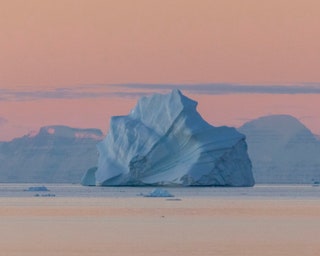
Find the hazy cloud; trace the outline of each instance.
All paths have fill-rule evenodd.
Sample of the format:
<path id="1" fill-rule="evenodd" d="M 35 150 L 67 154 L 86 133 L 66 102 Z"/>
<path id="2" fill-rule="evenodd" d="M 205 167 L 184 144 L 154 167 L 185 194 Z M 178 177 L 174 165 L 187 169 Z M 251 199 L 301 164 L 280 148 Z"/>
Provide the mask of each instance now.
<path id="1" fill-rule="evenodd" d="M 31 88 L 23 90 L 18 90 L 0 89 L 0 101 L 29 101 L 45 99 L 74 99 L 103 98 L 114 97 L 131 98 L 135 98 L 149 94 L 143 88 L 139 90 L 134 89 L 124 89 L 127 87 L 124 85 L 81 85 L 77 86 L 64 87 L 56 88 L 39 90 L 41 89 L 33 89 Z"/>
<path id="2" fill-rule="evenodd" d="M 320 84 L 313 83 L 294 85 L 254 85 L 232 84 L 221 84 L 216 83 L 212 84 L 193 84 L 189 85 L 183 84 L 179 85 L 177 84 L 125 84 L 105 85 L 101 84 L 93 85 L 83 85 L 57 88 L 40 90 L 27 89 L 18 91 L 19 90 L 0 89 L 0 101 L 27 101 L 43 99 L 71 99 L 94 98 L 122 97 L 125 98 L 137 98 L 141 96 L 156 92 L 165 92 L 174 89 L 179 89 L 190 93 L 199 94 L 213 94 L 217 95 L 230 94 L 320 94 Z"/>
<path id="3" fill-rule="evenodd" d="M 0 117 L 0 126 L 1 126 L 7 123 L 8 121 L 8 120 L 2 117 Z"/>
<path id="4" fill-rule="evenodd" d="M 119 85 L 127 88 L 155 90 L 160 90 L 179 89 L 193 93 L 202 94 L 260 94 L 320 94 L 320 84 L 316 83 L 311 83 L 295 85 L 254 85 L 232 84 L 215 83 L 213 84 L 193 84 L 189 85 L 157 84 L 150 85 L 146 84 L 127 84 Z"/>

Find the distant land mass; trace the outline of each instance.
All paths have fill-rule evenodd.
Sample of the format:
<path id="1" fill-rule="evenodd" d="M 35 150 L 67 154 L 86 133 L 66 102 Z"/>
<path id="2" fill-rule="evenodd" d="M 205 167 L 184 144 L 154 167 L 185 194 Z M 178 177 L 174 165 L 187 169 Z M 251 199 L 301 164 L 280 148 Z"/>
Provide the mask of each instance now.
<path id="1" fill-rule="evenodd" d="M 58 125 L 56 126 L 50 126 L 42 127 L 39 132 L 26 135 L 20 138 L 13 139 L 12 141 L 0 143 L 0 182 L 14 182 L 21 183 L 25 182 L 56 183 L 79 183 L 86 170 L 96 164 L 98 160 L 98 156 L 96 146 L 97 142 L 101 140 L 103 136 L 102 132 L 97 129 L 81 129 Z"/>
<path id="2" fill-rule="evenodd" d="M 0 182 L 63 183 L 80 183 L 81 179 L 88 169 L 98 165 L 98 153 L 96 145 L 105 137 L 99 129 L 80 129 L 59 125 L 42 127 L 38 132 L 26 135 L 8 142 L 0 142 Z M 271 115 L 258 118 L 248 122 L 237 130 L 246 135 L 246 141 L 248 145 L 248 151 L 253 167 L 253 173 L 256 183 L 308 184 L 320 181 L 320 137 L 314 134 L 296 118 L 288 115 Z"/>
<path id="3" fill-rule="evenodd" d="M 246 123 L 237 130 L 246 135 L 249 155 L 253 165 L 253 172 L 256 183 L 288 183 L 303 184 L 318 183 L 320 180 L 320 140 L 312 132 L 297 119 L 289 115 L 272 115 L 259 118 Z"/>

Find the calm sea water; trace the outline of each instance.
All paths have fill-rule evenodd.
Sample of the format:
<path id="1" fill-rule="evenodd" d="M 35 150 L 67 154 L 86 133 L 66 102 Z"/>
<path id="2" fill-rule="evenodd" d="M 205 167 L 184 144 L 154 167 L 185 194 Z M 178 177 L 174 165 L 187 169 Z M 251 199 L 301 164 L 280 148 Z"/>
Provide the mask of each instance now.
<path id="1" fill-rule="evenodd" d="M 154 187 L 85 187 L 75 184 L 0 184 L 0 256 L 63 256 L 67 255 L 78 256 L 165 256 L 169 255 L 182 256 L 209 256 L 213 255 L 224 256 L 296 256 L 307 255 L 318 256 L 320 251 L 319 239 L 320 235 L 320 187 L 308 185 L 258 185 L 252 188 L 196 187 L 179 188 L 175 187 L 164 188 L 180 200 L 174 201 L 170 198 L 141 198 L 152 191 Z M 51 191 L 26 191 L 29 187 L 45 186 Z M 55 195 L 55 197 L 42 198 L 34 197 L 37 193 L 40 196 Z"/>
<path id="2" fill-rule="evenodd" d="M 246 188 L 222 187 L 173 187 L 163 188 L 176 197 L 213 197 L 222 198 L 265 199 L 320 199 L 320 186 L 304 185 L 255 185 L 257 186 Z M 0 197 L 25 197 L 44 196 L 67 197 L 111 197 L 115 198 L 120 197 L 137 197 L 145 195 L 151 192 L 155 188 L 151 187 L 87 187 L 76 184 L 40 184 L 18 183 L 0 183 Z M 37 187 L 39 186 L 44 186 L 50 191 L 27 191 L 31 187 Z"/>

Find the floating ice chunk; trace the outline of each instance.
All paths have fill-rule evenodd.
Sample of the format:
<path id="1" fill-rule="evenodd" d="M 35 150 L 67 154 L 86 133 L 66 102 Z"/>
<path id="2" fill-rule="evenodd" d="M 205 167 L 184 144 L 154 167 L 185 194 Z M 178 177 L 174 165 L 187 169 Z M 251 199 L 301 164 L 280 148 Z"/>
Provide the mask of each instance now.
<path id="1" fill-rule="evenodd" d="M 53 194 L 48 194 L 50 193 L 46 194 L 38 194 L 38 193 L 33 196 L 35 197 L 54 197 L 57 195 Z"/>
<path id="2" fill-rule="evenodd" d="M 24 191 L 33 191 L 31 192 L 38 191 L 49 191 L 49 189 L 47 187 L 43 186 L 34 186 L 30 187 Z"/>
<path id="3" fill-rule="evenodd" d="M 165 190 L 161 188 L 156 188 L 152 190 L 149 194 L 143 196 L 148 197 L 174 197 L 174 195 L 173 195 L 166 190 Z"/>

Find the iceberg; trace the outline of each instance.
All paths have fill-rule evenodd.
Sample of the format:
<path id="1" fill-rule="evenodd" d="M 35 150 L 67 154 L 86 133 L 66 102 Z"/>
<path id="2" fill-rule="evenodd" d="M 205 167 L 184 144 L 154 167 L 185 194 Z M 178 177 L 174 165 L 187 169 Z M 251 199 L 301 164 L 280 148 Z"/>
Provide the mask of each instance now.
<path id="1" fill-rule="evenodd" d="M 84 129 L 76 128 L 60 125 L 49 126 L 41 127 L 39 131 L 12 140 L 12 141 L 0 143 L 0 182 L 21 183 L 78 183 L 86 170 L 97 164 L 98 158 L 96 144 L 104 138 L 103 133 L 97 129 Z"/>
<path id="2" fill-rule="evenodd" d="M 273 183 L 284 184 L 316 184 L 320 179 L 320 143 L 316 136 L 303 124 L 295 117 L 288 115 L 270 115 L 257 118 L 246 123 L 238 130 L 246 136 L 249 147 L 248 152 L 253 165 L 253 172 L 256 183 L 268 184 Z"/>
<path id="3" fill-rule="evenodd" d="M 177 89 L 168 94 L 157 94 L 142 97 L 127 116 L 113 116 L 110 121 L 110 126 L 107 136 L 97 146 L 99 153 L 99 157 L 97 169 L 90 169 L 82 180 L 82 185 L 115 186 L 230 186 L 254 186 L 254 179 L 252 173 L 252 166 L 247 151 L 247 146 L 244 135 L 238 132 L 235 128 L 227 127 L 215 127 L 207 123 L 196 110 L 197 102 L 185 96 Z"/>

